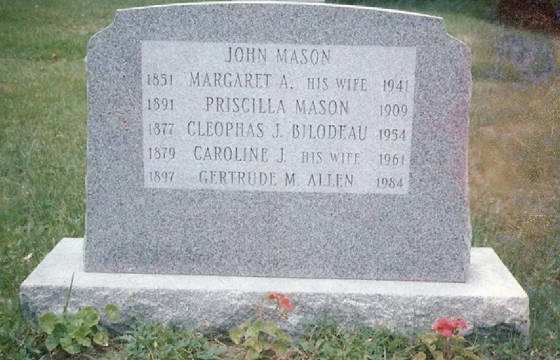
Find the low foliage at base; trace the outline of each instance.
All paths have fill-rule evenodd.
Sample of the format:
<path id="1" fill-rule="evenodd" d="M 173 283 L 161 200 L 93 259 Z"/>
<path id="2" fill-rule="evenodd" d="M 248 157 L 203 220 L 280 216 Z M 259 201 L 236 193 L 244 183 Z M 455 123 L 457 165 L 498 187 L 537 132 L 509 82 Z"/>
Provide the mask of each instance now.
<path id="1" fill-rule="evenodd" d="M 64 311 L 60 314 L 56 314 L 52 312 L 46 312 L 41 315 L 39 319 L 39 324 L 40 328 L 46 335 L 45 346 L 49 352 L 56 352 L 59 348 L 69 354 L 78 354 L 85 348 L 91 347 L 94 344 L 105 347 L 109 345 L 109 334 L 106 328 L 100 324 L 100 315 L 97 309 L 91 306 L 85 306 L 75 313 L 68 312 L 65 307 Z M 118 321 L 119 317 L 119 312 L 115 306 L 110 304 L 105 306 L 105 313 L 109 321 L 114 322 Z"/>
<path id="2" fill-rule="evenodd" d="M 183 330 L 173 324 L 165 325 L 153 322 L 137 322 L 133 327 L 118 339 L 123 343 L 122 351 L 124 358 L 132 360 L 170 359 L 179 360 L 195 359 L 206 360 L 219 359 L 221 354 L 225 352 L 225 347 L 211 342 L 205 338 L 202 334 Z"/>

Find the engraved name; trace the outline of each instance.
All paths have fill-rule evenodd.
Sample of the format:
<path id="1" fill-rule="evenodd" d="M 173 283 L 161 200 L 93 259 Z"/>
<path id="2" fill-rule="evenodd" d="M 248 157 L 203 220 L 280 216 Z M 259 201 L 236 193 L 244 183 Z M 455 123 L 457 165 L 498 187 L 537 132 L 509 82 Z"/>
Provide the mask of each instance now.
<path id="1" fill-rule="evenodd" d="M 328 65 L 331 61 L 331 49 L 313 48 L 279 48 L 273 49 L 258 47 L 243 47 L 239 46 L 235 47 L 230 46 L 227 49 L 224 61 L 227 63 L 238 63 L 265 64 L 270 61 L 274 61 L 279 64 L 300 65 Z"/>

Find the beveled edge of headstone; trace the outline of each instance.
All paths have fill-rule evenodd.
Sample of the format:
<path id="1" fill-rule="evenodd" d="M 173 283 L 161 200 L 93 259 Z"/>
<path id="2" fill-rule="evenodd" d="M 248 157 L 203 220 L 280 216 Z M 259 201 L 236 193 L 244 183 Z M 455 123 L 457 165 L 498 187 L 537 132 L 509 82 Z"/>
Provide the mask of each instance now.
<path id="1" fill-rule="evenodd" d="M 325 3 L 321 0 L 311 1 L 287 1 L 265 0 L 233 0 L 231 1 L 206 1 L 191 3 L 178 3 L 151 5 L 117 9 L 115 16 L 112 22 L 94 34 L 90 39 L 90 41 L 98 35 L 119 22 L 121 17 L 133 12 L 154 9 L 165 8 L 223 6 L 251 5 L 254 6 L 258 5 L 273 6 L 283 5 L 304 6 L 314 6 L 334 8 L 372 11 L 386 13 L 400 14 L 409 16 L 420 17 L 434 20 L 448 36 L 460 42 L 460 40 L 447 33 L 444 23 L 444 19 L 439 16 L 425 14 L 415 12 L 369 6 Z"/>

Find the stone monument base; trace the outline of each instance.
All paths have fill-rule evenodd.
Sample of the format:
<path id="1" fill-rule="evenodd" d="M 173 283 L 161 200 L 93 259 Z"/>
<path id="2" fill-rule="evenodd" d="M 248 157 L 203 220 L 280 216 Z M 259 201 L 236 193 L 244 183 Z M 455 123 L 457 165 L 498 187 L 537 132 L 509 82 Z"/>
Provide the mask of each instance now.
<path id="1" fill-rule="evenodd" d="M 291 299 L 295 307 L 286 321 L 288 330 L 296 332 L 301 330 L 301 320 L 334 319 L 344 326 L 350 326 L 357 323 L 385 327 L 407 333 L 426 330 L 440 316 L 465 318 L 470 326 L 490 327 L 502 323 L 511 324 L 527 336 L 529 325 L 529 303 L 528 296 L 491 248 L 472 248 L 471 265 L 466 283 L 451 283 L 326 279 L 274 278 L 104 273 L 88 273 L 83 271 L 83 238 L 65 238 L 54 248 L 21 285 L 20 298 L 25 315 L 32 320 L 45 311 L 62 312 L 73 273 L 74 277 L 69 306 L 71 311 L 86 305 L 93 305 L 100 308 L 109 303 L 117 305 L 124 323 L 134 317 L 165 322 L 171 321 L 203 331 L 207 327 L 228 329 L 254 315 L 255 308 L 269 292 L 282 292 Z"/>

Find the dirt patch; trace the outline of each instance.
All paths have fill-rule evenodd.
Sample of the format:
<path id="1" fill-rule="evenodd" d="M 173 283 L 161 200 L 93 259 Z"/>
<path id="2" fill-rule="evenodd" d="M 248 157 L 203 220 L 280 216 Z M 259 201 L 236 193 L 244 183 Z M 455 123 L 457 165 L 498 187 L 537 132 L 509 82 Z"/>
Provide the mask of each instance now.
<path id="1" fill-rule="evenodd" d="M 501 0 L 498 5 L 497 12 L 498 20 L 503 23 L 518 28 L 547 33 L 560 33 L 560 17 L 558 10 L 550 0 Z"/>

